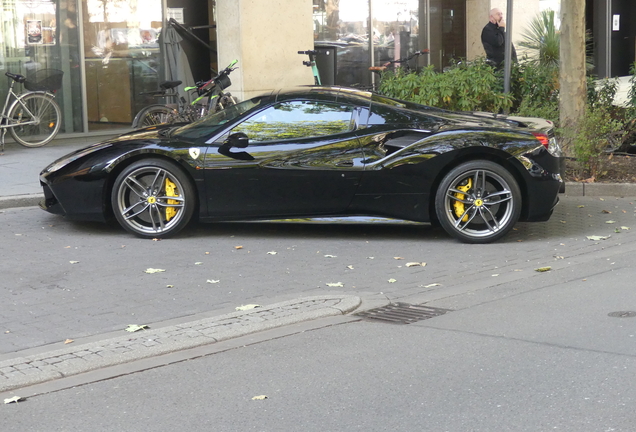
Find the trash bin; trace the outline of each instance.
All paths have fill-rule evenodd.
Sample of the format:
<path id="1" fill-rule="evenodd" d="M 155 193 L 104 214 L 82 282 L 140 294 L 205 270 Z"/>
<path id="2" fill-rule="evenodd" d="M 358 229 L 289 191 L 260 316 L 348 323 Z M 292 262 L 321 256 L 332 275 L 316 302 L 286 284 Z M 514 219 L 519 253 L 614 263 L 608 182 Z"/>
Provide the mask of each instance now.
<path id="1" fill-rule="evenodd" d="M 315 61 L 319 72 L 322 85 L 335 85 L 337 73 L 337 47 L 332 45 L 315 45 L 313 49 L 317 52 Z"/>

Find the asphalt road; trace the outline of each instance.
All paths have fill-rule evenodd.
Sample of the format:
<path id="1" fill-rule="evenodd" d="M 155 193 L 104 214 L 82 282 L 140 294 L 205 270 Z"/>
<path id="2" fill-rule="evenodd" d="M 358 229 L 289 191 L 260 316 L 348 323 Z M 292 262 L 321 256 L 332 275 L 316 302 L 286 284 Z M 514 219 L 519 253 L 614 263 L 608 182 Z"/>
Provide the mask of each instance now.
<path id="1" fill-rule="evenodd" d="M 409 225 L 361 225 L 221 224 L 195 226 L 178 239 L 155 242 L 133 238 L 116 227 L 69 222 L 31 207 L 0 212 L 3 246 L 0 257 L 1 293 L 0 354 L 123 329 L 128 323 L 151 324 L 175 318 L 229 312 L 240 304 L 261 303 L 328 293 L 356 294 L 369 304 L 380 299 L 430 305 L 453 310 L 442 316 L 403 326 L 361 321 L 353 315 L 296 325 L 218 344 L 211 353 L 195 352 L 151 366 L 124 369 L 112 378 L 37 396 L 21 403 L 2 406 L 3 423 L 10 430 L 254 430 L 435 430 L 464 431 L 633 430 L 633 390 L 636 318 L 613 318 L 608 313 L 636 310 L 633 266 L 636 198 L 565 197 L 548 223 L 521 224 L 500 243 L 476 246 L 457 243 L 438 229 Z M 167 270 L 156 274 L 143 273 L 148 267 Z M 407 262 L 426 262 L 426 266 L 406 267 Z M 257 395 L 268 395 L 267 400 L 251 400 Z M 535 271 L 550 266 L 550 272 Z M 326 286 L 340 281 L 341 287 Z"/>
<path id="2" fill-rule="evenodd" d="M 546 266 L 567 270 L 573 260 L 584 259 L 605 249 L 615 249 L 635 244 L 636 217 L 634 201 L 627 198 L 564 198 L 549 222 L 520 224 L 503 241 L 488 245 L 465 245 L 452 240 L 440 229 L 411 225 L 311 225 L 252 223 L 197 225 L 176 239 L 157 241 L 140 240 L 127 234 L 117 227 L 100 224 L 73 223 L 35 208 L 8 209 L 0 213 L 3 243 L 0 253 L 0 272 L 3 276 L 0 296 L 3 312 L 0 321 L 0 354 L 116 330 L 132 323 L 145 324 L 201 313 L 233 311 L 237 305 L 252 303 L 266 303 L 325 293 L 352 294 L 362 296 L 380 294 L 393 301 L 411 297 L 428 301 L 467 290 L 536 276 L 535 268 Z M 426 262 L 426 267 L 406 267 L 407 262 Z M 166 271 L 149 275 L 144 272 L 150 267 Z M 610 237 L 605 240 L 588 240 L 590 235 Z M 606 265 L 601 260 L 593 266 Z"/>

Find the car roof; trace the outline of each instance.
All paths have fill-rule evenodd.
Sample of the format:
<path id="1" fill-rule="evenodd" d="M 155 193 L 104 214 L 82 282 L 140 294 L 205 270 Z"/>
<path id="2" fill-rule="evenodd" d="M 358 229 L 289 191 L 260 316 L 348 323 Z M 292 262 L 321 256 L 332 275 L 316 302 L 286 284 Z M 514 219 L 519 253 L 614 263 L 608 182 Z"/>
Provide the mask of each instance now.
<path id="1" fill-rule="evenodd" d="M 358 103 L 363 102 L 370 103 L 372 95 L 372 93 L 367 91 L 351 88 L 335 86 L 300 86 L 279 90 L 276 96 L 276 101 L 282 101 L 296 99 L 300 98 L 312 100 L 335 101 L 346 99 L 356 99 Z"/>

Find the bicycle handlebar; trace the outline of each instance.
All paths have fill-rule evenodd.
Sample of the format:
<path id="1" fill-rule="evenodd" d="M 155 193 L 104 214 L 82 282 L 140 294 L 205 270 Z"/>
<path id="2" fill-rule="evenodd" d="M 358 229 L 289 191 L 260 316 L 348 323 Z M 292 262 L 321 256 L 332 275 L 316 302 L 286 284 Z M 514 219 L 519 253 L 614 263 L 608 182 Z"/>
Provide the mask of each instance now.
<path id="1" fill-rule="evenodd" d="M 389 61 L 385 63 L 381 66 L 373 66 L 368 68 L 369 71 L 378 72 L 384 71 L 392 64 L 406 63 L 415 57 L 426 54 L 430 54 L 430 49 L 422 49 L 424 50 L 417 51 L 409 56 L 405 58 Z"/>

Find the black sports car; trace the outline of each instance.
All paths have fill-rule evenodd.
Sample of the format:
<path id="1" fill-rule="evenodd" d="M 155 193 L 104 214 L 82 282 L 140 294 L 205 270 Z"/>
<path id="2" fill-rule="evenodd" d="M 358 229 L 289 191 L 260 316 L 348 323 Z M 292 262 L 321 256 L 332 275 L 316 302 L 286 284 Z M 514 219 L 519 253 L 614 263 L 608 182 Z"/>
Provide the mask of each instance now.
<path id="1" fill-rule="evenodd" d="M 375 216 L 441 224 L 447 232 L 463 242 L 487 243 L 503 237 L 517 221 L 547 221 L 564 187 L 561 174 L 565 165 L 550 122 L 535 118 L 506 117 L 485 113 L 452 112 L 397 100 L 358 90 L 334 87 L 304 87 L 253 98 L 190 124 L 151 127 L 84 148 L 57 160 L 42 171 L 40 178 L 45 194 L 41 208 L 70 219 L 106 221 L 113 216 L 127 230 L 141 237 L 158 238 L 176 234 L 197 214 L 201 221 L 276 219 L 298 217 Z"/>

